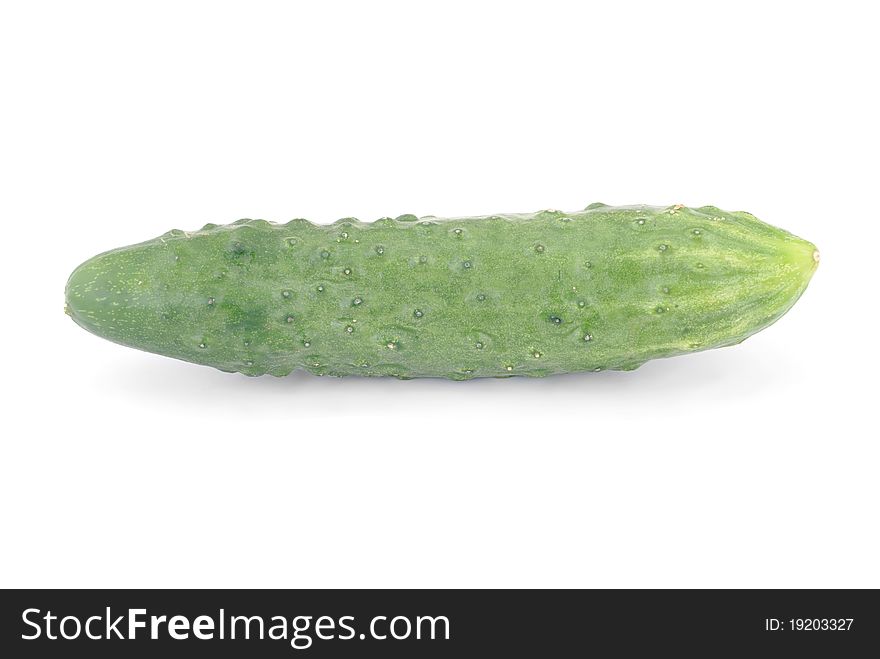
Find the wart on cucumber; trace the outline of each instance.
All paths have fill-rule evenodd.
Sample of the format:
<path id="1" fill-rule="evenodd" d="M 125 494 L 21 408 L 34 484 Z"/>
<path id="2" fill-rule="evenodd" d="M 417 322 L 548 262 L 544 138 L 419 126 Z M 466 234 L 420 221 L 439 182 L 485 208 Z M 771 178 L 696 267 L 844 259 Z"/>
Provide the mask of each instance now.
<path id="1" fill-rule="evenodd" d="M 246 375 L 286 375 L 300 368 L 319 375 L 470 378 L 547 375 L 578 371 L 631 370 L 652 359 L 736 344 L 781 318 L 802 294 L 819 262 L 816 246 L 743 212 L 726 212 L 712 208 L 591 205 L 581 212 L 554 211 L 447 219 L 406 215 L 364 223 L 349 217 L 328 226 L 301 220 L 279 224 L 245 219 L 226 226 L 210 224 L 195 232 L 173 230 L 154 240 L 105 252 L 78 266 L 66 285 L 66 311 L 76 323 L 96 335 L 127 346 Z"/>

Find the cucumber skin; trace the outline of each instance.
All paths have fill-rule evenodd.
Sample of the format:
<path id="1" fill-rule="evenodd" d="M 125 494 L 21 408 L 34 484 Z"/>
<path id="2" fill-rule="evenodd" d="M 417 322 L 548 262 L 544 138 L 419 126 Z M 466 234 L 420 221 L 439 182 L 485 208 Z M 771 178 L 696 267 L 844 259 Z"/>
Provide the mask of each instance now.
<path id="1" fill-rule="evenodd" d="M 736 344 L 780 318 L 803 293 L 819 259 L 814 245 L 742 212 L 729 213 L 713 208 L 592 205 L 575 214 L 556 211 L 449 219 L 407 216 L 364 223 L 350 217 L 325 226 L 298 219 L 284 224 L 245 219 L 226 226 L 209 225 L 193 233 L 173 230 L 156 239 L 100 254 L 78 267 L 67 282 L 66 311 L 82 328 L 120 344 L 232 372 L 284 376 L 300 367 L 317 375 L 471 378 L 550 374 L 607 369 L 631 370 L 651 359 Z"/>

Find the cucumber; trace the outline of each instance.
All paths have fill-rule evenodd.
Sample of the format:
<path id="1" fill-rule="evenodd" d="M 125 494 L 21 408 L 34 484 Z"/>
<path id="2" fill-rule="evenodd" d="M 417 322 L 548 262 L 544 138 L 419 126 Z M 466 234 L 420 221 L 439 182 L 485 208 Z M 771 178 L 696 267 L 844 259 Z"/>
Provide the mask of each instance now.
<path id="1" fill-rule="evenodd" d="M 780 318 L 803 293 L 819 261 L 816 246 L 743 212 L 726 212 L 713 208 L 592 205 L 577 213 L 554 211 L 449 219 L 408 215 L 363 223 L 350 217 L 322 226 L 300 219 L 283 224 L 247 219 L 223 226 L 208 224 L 197 232 L 171 231 L 151 241 L 106 252 L 83 263 L 72 274 L 66 287 L 66 312 L 84 329 L 120 344 L 232 372 L 283 376 L 301 368 L 318 375 L 474 378 L 636 368 L 647 360 L 736 344 Z"/>

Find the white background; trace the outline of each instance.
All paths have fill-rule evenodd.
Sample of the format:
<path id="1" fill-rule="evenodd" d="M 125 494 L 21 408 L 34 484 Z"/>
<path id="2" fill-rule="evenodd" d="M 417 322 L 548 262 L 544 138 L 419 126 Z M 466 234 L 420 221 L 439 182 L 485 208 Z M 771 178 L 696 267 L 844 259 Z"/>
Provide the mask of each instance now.
<path id="1" fill-rule="evenodd" d="M 3 428 L 0 486 L 0 586 L 231 587 L 880 587 L 877 397 L 878 363 L 878 41 L 869 3 L 718 3 L 314 2 L 7 2 L 0 11 L 2 276 Z M 180 229 L 250 217 L 283 221 L 300 216 L 324 223 L 352 214 L 366 220 L 405 213 L 447 216 L 580 208 L 592 202 L 707 205 L 746 210 L 818 244 L 822 264 L 803 298 L 783 320 L 738 347 L 650 363 L 636 372 L 465 382 L 295 377 L 248 379 L 120 347 L 81 331 L 62 312 L 64 283 L 75 265 L 101 251 Z"/>

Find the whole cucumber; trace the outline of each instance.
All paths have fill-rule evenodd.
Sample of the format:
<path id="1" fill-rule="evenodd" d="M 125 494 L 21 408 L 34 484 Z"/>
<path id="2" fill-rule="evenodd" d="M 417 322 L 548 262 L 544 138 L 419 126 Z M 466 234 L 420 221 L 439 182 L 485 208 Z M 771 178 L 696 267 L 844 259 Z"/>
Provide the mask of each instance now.
<path id="1" fill-rule="evenodd" d="M 66 312 L 84 329 L 117 343 L 232 372 L 284 376 L 300 367 L 318 375 L 472 378 L 520 375 L 538 376 L 577 371 L 636 368 L 647 360 L 735 344 L 778 320 L 802 294 L 818 263 L 816 246 L 742 212 L 724 212 L 714 207 L 591 206 L 575 214 L 556 211 L 450 219 L 407 215 L 364 223 L 350 217 L 325 226 L 298 219 L 281 225 L 261 220 L 241 220 L 229 226 L 207 225 L 196 233 L 173 230 L 154 240 L 106 252 L 83 263 L 72 273 L 66 288 Z"/>

